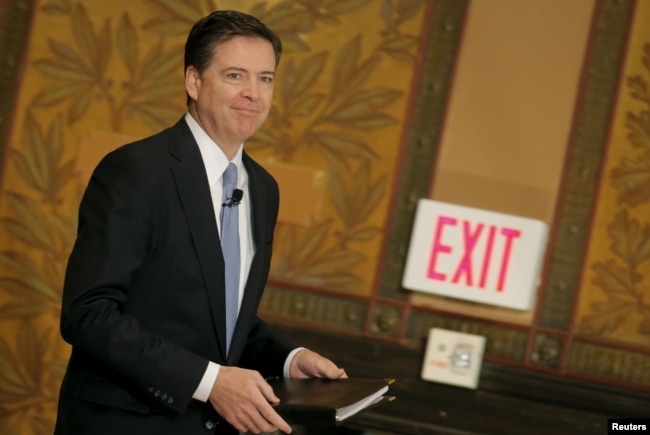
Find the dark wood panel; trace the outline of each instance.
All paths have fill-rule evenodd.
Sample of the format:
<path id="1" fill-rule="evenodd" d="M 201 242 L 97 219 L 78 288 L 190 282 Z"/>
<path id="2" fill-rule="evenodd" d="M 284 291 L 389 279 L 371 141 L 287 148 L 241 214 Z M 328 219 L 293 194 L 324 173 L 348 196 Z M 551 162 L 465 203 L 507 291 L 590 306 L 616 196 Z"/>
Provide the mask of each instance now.
<path id="1" fill-rule="evenodd" d="M 397 379 L 390 392 L 398 397 L 395 401 L 354 417 L 343 427 L 336 430 L 303 429 L 298 433 L 321 434 L 350 434 L 367 432 L 373 434 L 523 434 L 606 434 L 607 419 L 614 417 L 647 417 L 650 412 L 650 393 L 628 390 L 532 371 L 528 369 L 508 367 L 488 362 L 484 363 L 478 389 L 472 390 L 423 381 L 419 377 L 423 351 L 404 348 L 398 345 L 282 324 L 274 322 L 273 326 L 295 341 L 333 359 L 347 370 L 349 376 L 393 377 Z"/>

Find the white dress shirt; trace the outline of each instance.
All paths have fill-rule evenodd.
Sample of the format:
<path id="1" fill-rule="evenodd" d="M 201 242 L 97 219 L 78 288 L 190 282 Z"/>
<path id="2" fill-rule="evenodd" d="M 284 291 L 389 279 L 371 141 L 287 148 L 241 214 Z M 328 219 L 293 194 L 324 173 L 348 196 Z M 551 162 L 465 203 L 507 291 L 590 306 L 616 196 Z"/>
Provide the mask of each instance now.
<path id="1" fill-rule="evenodd" d="M 188 112 L 185 119 L 199 148 L 206 170 L 211 194 L 215 217 L 220 233 L 221 229 L 220 215 L 222 206 L 222 194 L 223 190 L 222 175 L 230 162 L 219 146 L 214 142 Z M 239 205 L 240 264 L 239 297 L 239 306 L 240 308 L 246 282 L 255 251 L 252 234 L 251 209 L 248 200 L 250 196 L 248 184 L 248 175 L 242 163 L 243 143 L 231 162 L 237 166 L 237 188 L 243 190 L 243 198 Z M 220 365 L 210 361 L 202 379 L 192 398 L 205 402 L 207 401 L 220 369 Z M 290 353 L 284 365 L 284 376 L 289 378 L 289 369 L 290 363 L 295 354 L 303 348 L 297 348 Z M 217 239 L 215 243 L 220 243 Z"/>

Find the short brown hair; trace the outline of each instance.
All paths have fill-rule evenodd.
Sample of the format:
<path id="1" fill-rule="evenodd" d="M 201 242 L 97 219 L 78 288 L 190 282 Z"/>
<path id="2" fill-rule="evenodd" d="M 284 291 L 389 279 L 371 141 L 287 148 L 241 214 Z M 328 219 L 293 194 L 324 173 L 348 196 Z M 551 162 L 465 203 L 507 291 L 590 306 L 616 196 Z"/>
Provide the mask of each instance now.
<path id="1" fill-rule="evenodd" d="M 185 45 L 184 66 L 185 72 L 189 66 L 194 66 L 200 75 L 205 70 L 213 59 L 214 51 L 218 44 L 228 41 L 237 36 L 253 37 L 268 40 L 273 47 L 277 68 L 282 51 L 282 44 L 279 37 L 257 18 L 241 12 L 229 10 L 222 10 L 213 12 L 196 23 L 190 31 Z"/>

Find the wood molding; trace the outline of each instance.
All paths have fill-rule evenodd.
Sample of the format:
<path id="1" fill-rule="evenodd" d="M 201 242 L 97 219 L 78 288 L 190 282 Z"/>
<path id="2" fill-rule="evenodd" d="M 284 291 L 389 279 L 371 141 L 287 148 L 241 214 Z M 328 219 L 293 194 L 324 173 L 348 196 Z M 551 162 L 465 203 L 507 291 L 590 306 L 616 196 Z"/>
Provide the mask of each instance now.
<path id="1" fill-rule="evenodd" d="M 406 295 L 401 286 L 401 281 L 417 200 L 430 195 L 431 179 L 431 170 L 435 161 L 459 42 L 461 38 L 468 2 L 464 0 L 431 1 L 430 22 L 425 25 L 423 52 L 423 60 L 418 73 L 419 79 L 417 90 L 413 92 L 413 113 L 408 114 L 406 118 L 410 124 L 406 126 L 403 150 L 401 154 L 401 177 L 396 177 L 396 186 L 393 203 L 390 229 L 386 248 L 384 254 L 384 262 L 380 273 L 379 296 L 403 301 Z"/>

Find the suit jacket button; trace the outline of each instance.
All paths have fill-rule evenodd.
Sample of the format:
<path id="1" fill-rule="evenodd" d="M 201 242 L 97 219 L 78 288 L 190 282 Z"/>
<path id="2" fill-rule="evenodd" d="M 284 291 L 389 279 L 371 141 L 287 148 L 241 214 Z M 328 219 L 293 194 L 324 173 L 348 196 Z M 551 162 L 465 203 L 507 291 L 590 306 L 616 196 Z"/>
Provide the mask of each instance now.
<path id="1" fill-rule="evenodd" d="M 171 396 L 167 398 L 167 403 L 171 405 L 174 401 L 173 396 L 172 398 Z"/>
<path id="2" fill-rule="evenodd" d="M 154 391 L 154 387 L 152 386 L 150 386 L 147 391 L 150 393 L 153 393 Z"/>
<path id="3" fill-rule="evenodd" d="M 160 390 L 156 390 L 154 393 L 155 398 L 156 397 L 159 397 L 161 393 Z"/>
<path id="4" fill-rule="evenodd" d="M 160 397 L 163 401 L 167 399 L 167 397 L 168 397 L 166 393 L 163 393 Z"/>
<path id="5" fill-rule="evenodd" d="M 210 430 L 214 430 L 216 426 L 215 422 L 214 422 L 211 420 L 206 420 L 204 423 L 204 425 L 205 429 Z"/>

